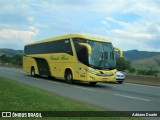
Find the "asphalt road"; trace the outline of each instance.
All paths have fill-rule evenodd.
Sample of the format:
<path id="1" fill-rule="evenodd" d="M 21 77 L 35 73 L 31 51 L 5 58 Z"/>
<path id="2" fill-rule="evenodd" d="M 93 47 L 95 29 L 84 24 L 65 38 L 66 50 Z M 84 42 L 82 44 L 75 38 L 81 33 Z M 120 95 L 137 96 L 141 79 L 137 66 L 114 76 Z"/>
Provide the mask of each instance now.
<path id="1" fill-rule="evenodd" d="M 128 83 L 121 84 L 107 83 L 99 83 L 95 86 L 91 86 L 87 83 L 81 83 L 77 82 L 72 85 L 65 83 L 64 80 L 59 80 L 57 79 L 53 80 L 45 78 L 36 78 L 30 77 L 30 75 L 26 73 L 25 73 L 20 69 L 19 69 L 0 67 L 0 76 L 1 76 L 26 84 L 40 88 L 60 95 L 69 98 L 77 100 L 105 108 L 108 108 L 112 110 L 119 111 L 160 111 L 160 87 L 151 86 L 134 84 Z"/>

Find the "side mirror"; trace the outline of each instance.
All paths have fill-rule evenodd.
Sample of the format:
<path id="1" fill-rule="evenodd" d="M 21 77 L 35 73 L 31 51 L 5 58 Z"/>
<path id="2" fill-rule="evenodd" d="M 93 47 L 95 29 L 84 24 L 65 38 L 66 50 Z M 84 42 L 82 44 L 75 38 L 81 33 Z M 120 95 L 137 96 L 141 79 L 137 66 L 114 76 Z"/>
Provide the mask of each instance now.
<path id="1" fill-rule="evenodd" d="M 123 56 L 123 51 L 121 49 L 114 47 L 114 51 L 115 50 L 119 51 L 121 59 Z"/>
<path id="2" fill-rule="evenodd" d="M 78 44 L 86 47 L 88 51 L 88 54 L 91 55 L 92 53 L 92 49 L 90 45 L 86 43 L 78 43 Z"/>

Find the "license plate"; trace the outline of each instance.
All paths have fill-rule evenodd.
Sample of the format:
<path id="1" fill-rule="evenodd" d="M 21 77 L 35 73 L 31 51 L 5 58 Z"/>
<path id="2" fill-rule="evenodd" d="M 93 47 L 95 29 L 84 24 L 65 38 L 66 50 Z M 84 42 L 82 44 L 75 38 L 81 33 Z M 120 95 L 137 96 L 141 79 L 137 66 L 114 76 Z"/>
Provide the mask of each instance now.
<path id="1" fill-rule="evenodd" d="M 108 78 L 102 78 L 102 80 L 108 80 Z"/>

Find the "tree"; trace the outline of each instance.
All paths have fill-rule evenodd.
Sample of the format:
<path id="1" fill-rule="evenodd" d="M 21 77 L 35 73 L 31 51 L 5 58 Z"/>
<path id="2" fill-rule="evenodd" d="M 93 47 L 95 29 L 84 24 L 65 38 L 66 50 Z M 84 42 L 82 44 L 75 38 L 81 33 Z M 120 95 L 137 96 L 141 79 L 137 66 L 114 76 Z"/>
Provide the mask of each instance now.
<path id="1" fill-rule="evenodd" d="M 123 58 L 117 58 L 116 61 L 117 70 L 121 71 L 128 70 L 132 68 L 131 65 L 130 61 L 128 61 Z"/>
<path id="2" fill-rule="evenodd" d="M 2 55 L 0 58 L 0 62 L 3 64 L 10 64 L 22 66 L 22 56 L 20 55 L 10 56 Z"/>
<path id="3" fill-rule="evenodd" d="M 9 63 L 10 61 L 9 57 L 5 56 L 7 55 L 3 55 L 0 57 L 0 62 L 1 60 L 2 64 Z"/>
<path id="4" fill-rule="evenodd" d="M 20 55 L 16 55 L 12 57 L 11 60 L 12 64 L 21 66 L 22 64 L 22 56 Z"/>
<path id="5" fill-rule="evenodd" d="M 151 69 L 149 70 L 139 70 L 136 72 L 140 75 L 144 75 L 157 76 L 159 72 L 160 71 Z"/>
<path id="6" fill-rule="evenodd" d="M 135 71 L 135 68 L 131 68 L 133 67 L 129 68 L 129 72 L 131 73 L 135 73 L 136 69 Z"/>

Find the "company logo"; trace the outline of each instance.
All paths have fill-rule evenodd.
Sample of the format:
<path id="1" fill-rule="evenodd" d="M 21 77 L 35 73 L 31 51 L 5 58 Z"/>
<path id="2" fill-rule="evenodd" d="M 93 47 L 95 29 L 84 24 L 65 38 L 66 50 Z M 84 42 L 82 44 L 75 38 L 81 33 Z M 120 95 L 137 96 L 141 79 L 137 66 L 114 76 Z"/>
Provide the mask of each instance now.
<path id="1" fill-rule="evenodd" d="M 50 57 L 51 60 L 68 60 L 69 58 L 64 55 L 56 56 L 56 57 L 52 55 Z"/>
<path id="2" fill-rule="evenodd" d="M 0 117 L 9 117 L 7 118 L 12 117 L 33 117 L 31 118 L 36 117 L 42 117 L 42 114 L 39 112 L 2 112 L 2 116 Z"/>
<path id="3" fill-rule="evenodd" d="M 2 112 L 2 117 L 11 117 L 11 112 Z"/>

